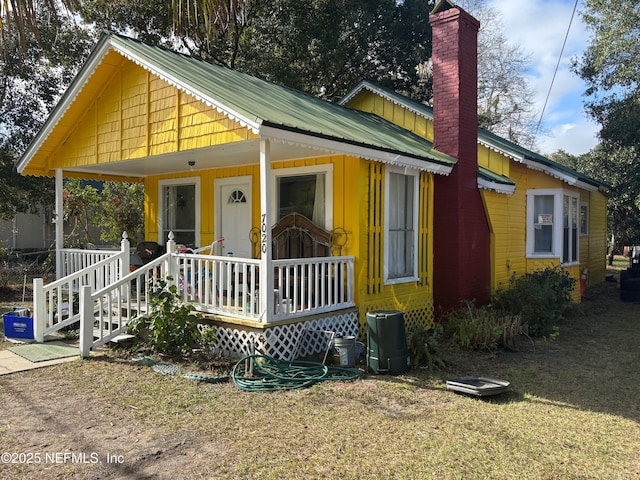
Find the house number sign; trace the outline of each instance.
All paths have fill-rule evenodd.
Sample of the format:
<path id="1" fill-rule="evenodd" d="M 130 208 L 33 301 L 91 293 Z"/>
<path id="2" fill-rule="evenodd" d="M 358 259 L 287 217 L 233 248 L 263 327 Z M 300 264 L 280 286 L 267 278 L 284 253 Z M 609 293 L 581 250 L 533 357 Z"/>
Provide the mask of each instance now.
<path id="1" fill-rule="evenodd" d="M 261 225 L 261 252 L 266 255 L 267 249 L 267 233 L 266 214 L 262 214 Z"/>

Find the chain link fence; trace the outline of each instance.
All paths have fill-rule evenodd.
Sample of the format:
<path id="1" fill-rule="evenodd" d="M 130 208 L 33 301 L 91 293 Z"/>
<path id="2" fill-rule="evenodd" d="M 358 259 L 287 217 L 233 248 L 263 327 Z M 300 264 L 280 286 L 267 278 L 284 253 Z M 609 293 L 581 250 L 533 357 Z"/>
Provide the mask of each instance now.
<path id="1" fill-rule="evenodd" d="M 33 278 L 43 278 L 45 284 L 55 280 L 55 251 L 11 251 L 0 249 L 0 302 L 33 302 Z"/>

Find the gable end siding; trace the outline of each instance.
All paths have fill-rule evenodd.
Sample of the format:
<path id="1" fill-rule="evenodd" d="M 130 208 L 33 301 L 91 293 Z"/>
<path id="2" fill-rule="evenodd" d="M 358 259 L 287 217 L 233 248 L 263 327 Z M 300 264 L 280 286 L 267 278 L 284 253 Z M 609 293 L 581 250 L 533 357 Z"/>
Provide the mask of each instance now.
<path id="1" fill-rule="evenodd" d="M 53 155 L 49 168 L 80 167 L 84 165 L 113 162 L 169 153 L 257 138 L 251 131 L 195 98 L 170 85 L 131 62 L 124 61 L 103 82 L 103 88 L 88 105 L 75 105 L 71 108 L 83 108 L 85 112 L 73 128 L 66 133 L 65 140 Z"/>

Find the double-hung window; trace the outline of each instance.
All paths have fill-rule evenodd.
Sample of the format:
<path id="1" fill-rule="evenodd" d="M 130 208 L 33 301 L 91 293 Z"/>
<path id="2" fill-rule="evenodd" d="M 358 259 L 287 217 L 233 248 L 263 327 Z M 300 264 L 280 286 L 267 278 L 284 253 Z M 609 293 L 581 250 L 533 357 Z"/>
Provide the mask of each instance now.
<path id="1" fill-rule="evenodd" d="M 527 191 L 527 256 L 534 258 L 559 258 L 564 265 L 579 262 L 579 224 L 580 214 L 579 207 L 580 203 L 578 194 L 561 189 L 535 189 Z"/>
<path id="2" fill-rule="evenodd" d="M 384 269 L 385 283 L 389 284 L 413 281 L 417 280 L 417 268 L 418 254 L 417 250 L 418 236 L 418 172 L 410 173 L 388 167 L 386 173 L 385 216 Z"/>

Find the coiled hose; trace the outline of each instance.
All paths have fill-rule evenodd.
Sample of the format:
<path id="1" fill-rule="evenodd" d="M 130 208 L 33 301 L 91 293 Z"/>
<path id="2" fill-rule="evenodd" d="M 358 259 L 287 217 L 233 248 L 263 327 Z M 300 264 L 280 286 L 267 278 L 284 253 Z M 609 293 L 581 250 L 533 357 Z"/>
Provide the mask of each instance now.
<path id="1" fill-rule="evenodd" d="M 238 361 L 231 372 L 231 378 L 240 389 L 253 392 L 266 391 L 287 390 L 305 388 L 322 381 L 333 380 L 349 381 L 358 379 L 363 377 L 363 373 L 359 369 L 333 366 L 327 366 L 321 363 L 298 361 L 293 362 L 280 360 L 270 356 L 261 354 L 247 355 Z"/>

